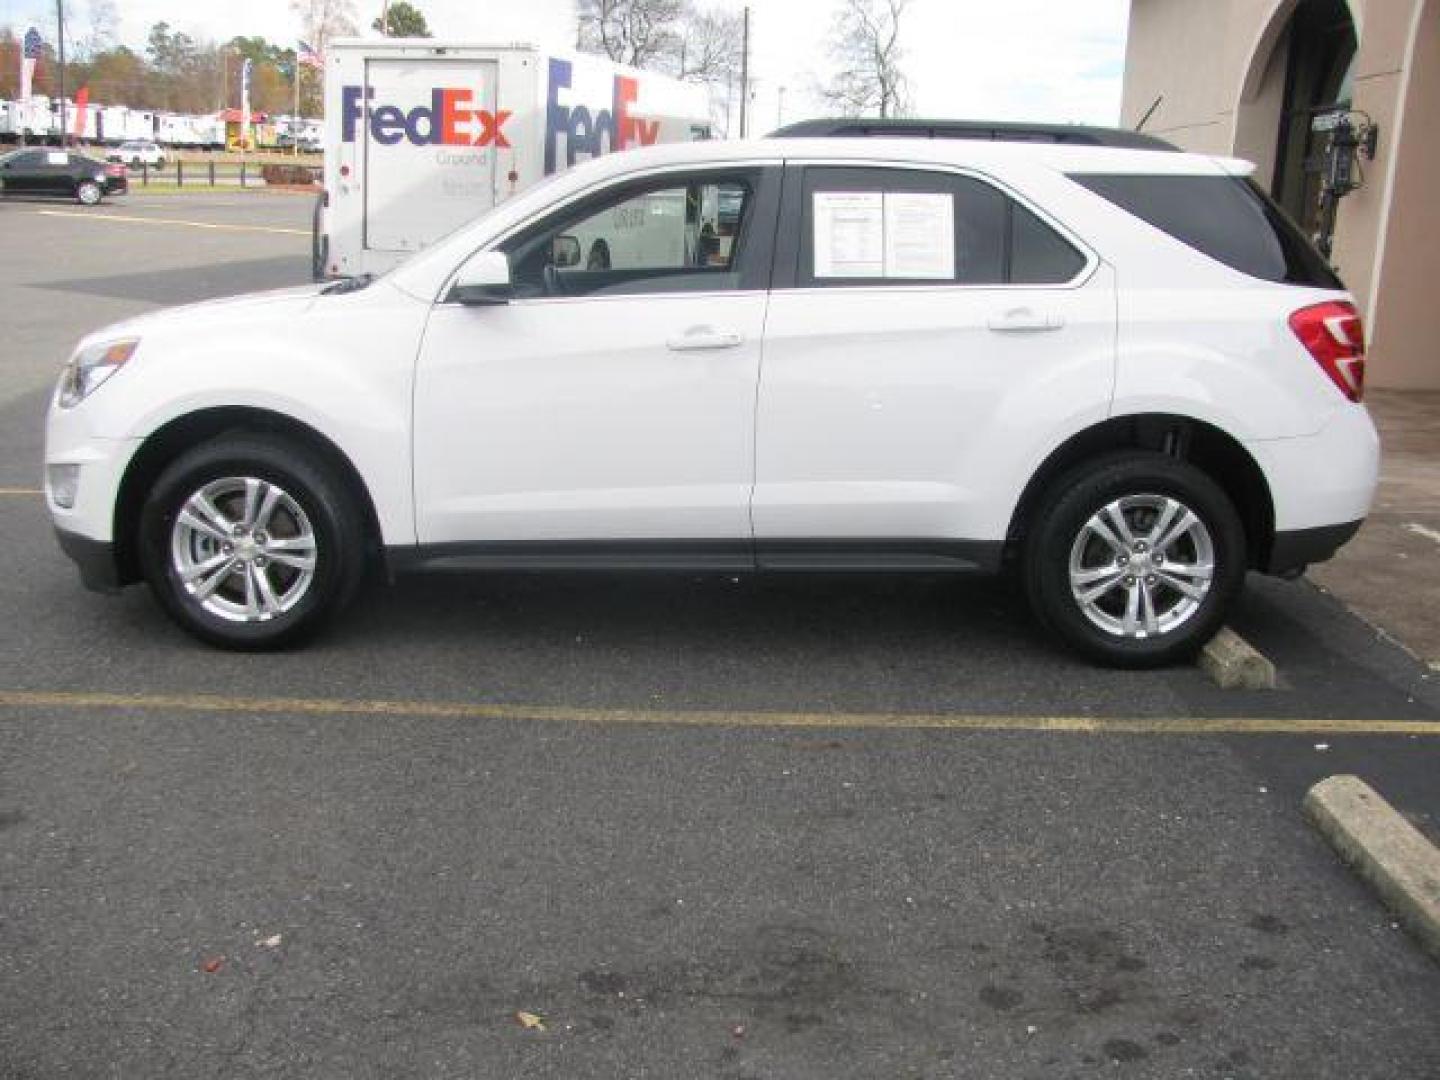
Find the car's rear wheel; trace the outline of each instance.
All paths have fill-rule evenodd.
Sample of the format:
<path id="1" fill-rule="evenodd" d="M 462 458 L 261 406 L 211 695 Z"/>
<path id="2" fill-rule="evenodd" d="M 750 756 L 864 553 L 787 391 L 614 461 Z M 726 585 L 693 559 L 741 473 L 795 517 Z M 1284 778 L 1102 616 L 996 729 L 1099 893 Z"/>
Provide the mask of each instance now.
<path id="1" fill-rule="evenodd" d="M 103 191 L 99 184 L 91 180 L 86 180 L 77 185 L 76 196 L 78 202 L 87 206 L 93 206 L 101 202 Z"/>
<path id="2" fill-rule="evenodd" d="M 218 438 L 184 453 L 161 474 L 141 512 L 141 553 L 145 576 L 160 603 L 179 624 L 196 637 L 220 647 L 243 650 L 267 649 L 297 643 L 315 632 L 353 597 L 363 571 L 363 528 L 352 498 L 331 469 L 303 446 L 285 439 L 238 433 Z"/>
<path id="3" fill-rule="evenodd" d="M 1188 463 L 1154 453 L 1128 452 L 1097 460 L 1062 477 L 1041 499 L 1027 537 L 1022 564 L 1027 594 L 1038 617 L 1075 649 L 1100 662 L 1119 667 L 1152 667 L 1191 656 L 1218 630 L 1243 582 L 1247 558 L 1241 520 L 1228 496 L 1208 476 Z"/>

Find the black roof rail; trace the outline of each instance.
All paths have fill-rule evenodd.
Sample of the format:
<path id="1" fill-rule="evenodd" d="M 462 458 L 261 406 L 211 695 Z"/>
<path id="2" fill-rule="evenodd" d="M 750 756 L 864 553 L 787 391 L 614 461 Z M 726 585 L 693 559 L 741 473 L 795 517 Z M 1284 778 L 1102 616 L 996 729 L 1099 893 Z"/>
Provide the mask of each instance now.
<path id="1" fill-rule="evenodd" d="M 1124 129 L 1080 125 L 912 118 L 830 118 L 800 121 L 774 130 L 768 137 L 875 137 L 963 139 L 987 141 L 1011 141 L 1111 147 L 1175 152 L 1179 149 L 1171 143 L 1155 136 Z"/>

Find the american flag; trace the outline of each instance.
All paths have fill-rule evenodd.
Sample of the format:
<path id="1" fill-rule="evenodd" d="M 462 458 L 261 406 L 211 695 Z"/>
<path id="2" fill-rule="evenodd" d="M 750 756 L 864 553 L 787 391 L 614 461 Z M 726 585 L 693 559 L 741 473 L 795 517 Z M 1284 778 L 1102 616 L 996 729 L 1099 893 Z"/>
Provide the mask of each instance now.
<path id="1" fill-rule="evenodd" d="M 299 63 L 312 68 L 319 69 L 323 67 L 323 56 L 304 41 L 298 41 L 297 59 Z"/>

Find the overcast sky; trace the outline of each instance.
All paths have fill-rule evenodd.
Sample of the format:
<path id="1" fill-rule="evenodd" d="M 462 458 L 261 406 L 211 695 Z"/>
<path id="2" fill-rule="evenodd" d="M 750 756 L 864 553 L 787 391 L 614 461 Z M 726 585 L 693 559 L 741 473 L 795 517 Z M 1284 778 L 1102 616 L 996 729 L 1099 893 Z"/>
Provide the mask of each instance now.
<path id="1" fill-rule="evenodd" d="M 902 23 L 902 38 L 916 115 L 1116 123 L 1118 118 L 1129 0 L 914 0 Z M 826 39 L 837 0 L 748 0 L 752 15 L 753 132 L 825 112 L 811 91 L 828 71 Z M 284 0 L 117 0 L 122 38 L 133 47 L 142 48 L 149 26 L 162 19 L 196 37 L 223 40 L 238 35 L 257 35 L 288 44 L 299 34 L 299 21 Z M 417 0 L 436 36 L 484 42 L 527 41 L 558 48 L 574 44 L 573 0 Z M 0 0 L 0 22 L 21 29 L 35 24 L 49 41 L 54 39 L 53 0 Z M 88 0 L 67 0 L 67 40 L 85 36 L 88 25 Z M 380 0 L 355 5 L 365 27 L 379 14 Z M 746 0 L 699 0 L 738 11 Z"/>

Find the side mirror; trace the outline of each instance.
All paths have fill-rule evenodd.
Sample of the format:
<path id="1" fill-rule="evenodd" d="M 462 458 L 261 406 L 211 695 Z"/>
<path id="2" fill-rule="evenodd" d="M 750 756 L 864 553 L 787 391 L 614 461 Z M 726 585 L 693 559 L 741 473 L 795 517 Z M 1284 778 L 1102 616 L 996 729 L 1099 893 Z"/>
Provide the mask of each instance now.
<path id="1" fill-rule="evenodd" d="M 508 303 L 513 294 L 508 257 L 501 251 L 484 251 L 476 254 L 463 265 L 457 275 L 450 295 L 451 299 L 465 305 L 502 305 Z"/>
<path id="2" fill-rule="evenodd" d="M 579 240 L 571 235 L 561 235 L 555 237 L 552 242 L 552 265 L 558 269 L 568 268 L 578 266 L 581 260 L 581 246 Z"/>

